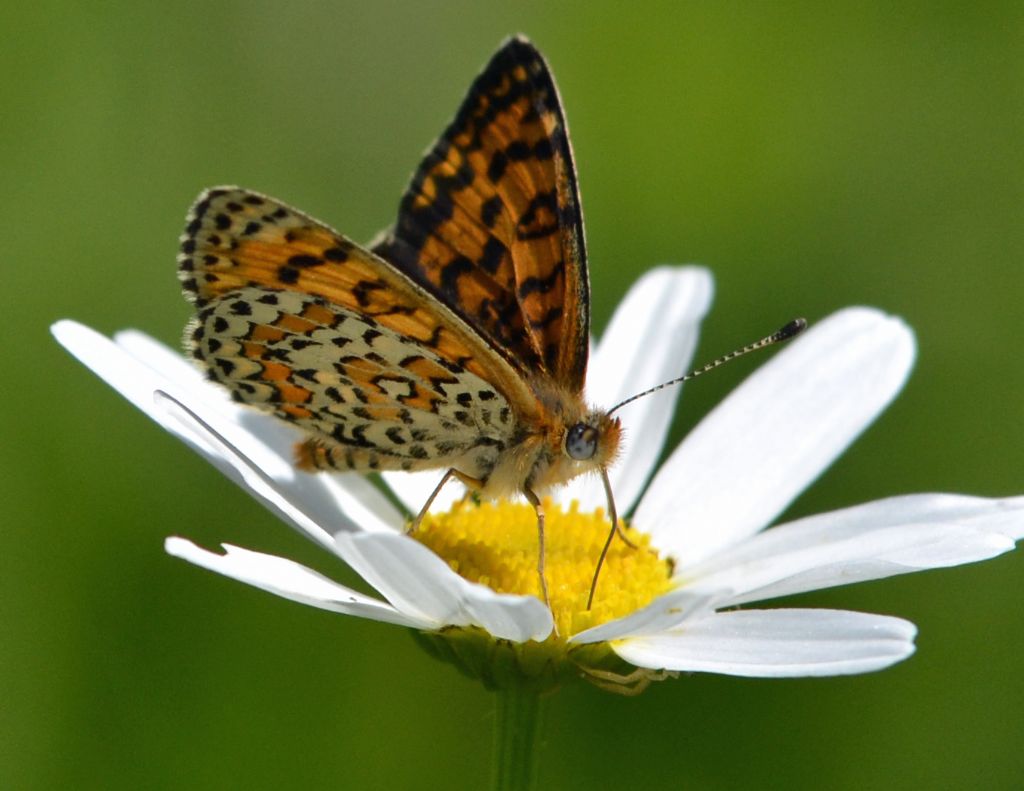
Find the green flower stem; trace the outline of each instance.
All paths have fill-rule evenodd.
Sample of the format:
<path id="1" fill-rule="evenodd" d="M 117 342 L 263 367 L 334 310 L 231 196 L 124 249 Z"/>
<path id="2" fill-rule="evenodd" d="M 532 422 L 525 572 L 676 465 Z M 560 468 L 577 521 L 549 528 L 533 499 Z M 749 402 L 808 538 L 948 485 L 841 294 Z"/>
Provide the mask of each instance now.
<path id="1" fill-rule="evenodd" d="M 544 702 L 541 694 L 532 685 L 512 683 L 496 690 L 496 710 L 494 724 L 494 741 L 492 775 L 492 788 L 496 791 L 528 791 L 536 787 L 536 783 L 539 753 L 537 749 L 542 728 Z"/>

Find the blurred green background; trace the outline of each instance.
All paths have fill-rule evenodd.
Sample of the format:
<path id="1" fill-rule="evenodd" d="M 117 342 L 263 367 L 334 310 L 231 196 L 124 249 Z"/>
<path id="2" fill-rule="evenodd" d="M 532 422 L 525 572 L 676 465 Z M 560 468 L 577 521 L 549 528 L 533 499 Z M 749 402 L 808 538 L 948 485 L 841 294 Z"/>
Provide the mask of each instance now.
<path id="1" fill-rule="evenodd" d="M 787 513 L 790 517 L 911 491 L 1024 494 L 1022 310 L 1024 299 L 1024 14 L 1020 3 L 664 4 L 625 14 L 620 4 L 293 3 L 14 3 L 0 11 L 0 153 L 5 342 L 0 470 L 4 511 L 0 547 L 0 788 L 480 788 L 488 777 L 492 701 L 484 690 L 422 654 L 403 630 L 303 608 L 172 560 L 161 550 L 164 536 L 181 533 L 209 547 L 222 540 L 295 558 L 351 584 L 353 576 L 298 538 L 64 353 L 47 335 L 50 321 L 71 316 L 107 332 L 132 325 L 175 345 L 189 311 L 175 281 L 174 256 L 185 210 L 203 186 L 235 182 L 279 197 L 363 240 L 389 222 L 418 155 L 447 122 L 479 67 L 508 33 L 525 31 L 545 53 L 558 79 L 571 126 L 586 213 L 596 327 L 600 329 L 630 282 L 657 262 L 702 262 L 714 271 L 718 292 L 697 356 L 712 357 L 799 314 L 815 320 L 846 304 L 870 304 L 903 315 L 919 335 L 916 373 L 894 407 Z M 546 788 L 1019 788 L 1024 767 L 1023 607 L 1024 556 L 1014 553 L 984 564 L 803 596 L 790 602 L 899 614 L 920 625 L 919 654 L 888 672 L 852 678 L 757 681 L 698 675 L 655 686 L 638 699 L 621 699 L 580 684 L 551 700 L 541 775 Z M 678 438 L 759 362 L 746 360 L 689 388 L 674 430 Z"/>

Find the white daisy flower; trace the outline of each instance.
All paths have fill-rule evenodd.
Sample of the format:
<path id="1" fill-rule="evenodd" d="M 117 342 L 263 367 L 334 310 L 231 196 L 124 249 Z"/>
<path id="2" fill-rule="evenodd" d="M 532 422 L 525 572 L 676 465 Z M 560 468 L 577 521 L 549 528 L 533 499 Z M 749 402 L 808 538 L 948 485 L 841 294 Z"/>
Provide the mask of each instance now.
<path id="1" fill-rule="evenodd" d="M 745 607 L 752 602 L 886 576 L 989 559 L 1009 550 L 1024 533 L 1024 497 L 992 499 L 946 494 L 903 495 L 766 528 L 865 429 L 902 387 L 916 355 L 913 334 L 901 320 L 859 306 L 840 311 L 819 322 L 753 373 L 688 435 L 651 478 L 667 433 L 679 386 L 630 403 L 620 411 L 627 434 L 624 451 L 609 475 L 620 513 L 633 512 L 628 533 L 639 549 L 614 541 L 591 610 L 586 607 L 591 575 L 608 527 L 600 481 L 579 480 L 553 493 L 548 505 L 547 569 L 551 608 L 537 596 L 535 516 L 529 505 L 460 502 L 456 486 L 446 488 L 414 538 L 403 532 L 407 517 L 369 480 L 357 474 L 307 474 L 292 466 L 296 429 L 266 414 L 235 404 L 183 357 L 138 331 L 124 331 L 110 340 L 73 321 L 58 321 L 51 330 L 62 345 L 159 424 L 179 437 L 305 536 L 339 557 L 377 591 L 380 598 L 364 595 L 288 559 L 224 544 L 224 554 L 203 549 L 183 538 L 166 539 L 168 553 L 277 595 L 320 608 L 409 627 L 423 633 L 430 648 L 499 687 L 508 672 L 534 676 L 542 686 L 572 673 L 623 691 L 679 670 L 766 677 L 851 674 L 881 669 L 911 655 L 916 627 L 897 617 L 838 610 Z M 677 375 L 690 361 L 713 288 L 704 269 L 663 267 L 646 274 L 627 294 L 592 356 L 587 391 L 589 401 L 607 406 Z M 435 474 L 384 474 L 395 496 L 416 514 L 440 476 Z"/>

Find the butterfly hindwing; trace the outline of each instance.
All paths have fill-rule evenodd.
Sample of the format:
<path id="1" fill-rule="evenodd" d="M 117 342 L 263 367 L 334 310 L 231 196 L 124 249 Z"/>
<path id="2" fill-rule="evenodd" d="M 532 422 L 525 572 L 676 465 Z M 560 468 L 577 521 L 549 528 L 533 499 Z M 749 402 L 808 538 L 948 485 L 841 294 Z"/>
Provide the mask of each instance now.
<path id="1" fill-rule="evenodd" d="M 526 39 L 512 38 L 495 55 L 472 86 L 453 122 L 428 152 L 401 201 L 397 224 L 373 247 L 468 322 L 497 349 L 505 349 L 524 374 L 549 378 L 576 394 L 582 391 L 589 338 L 589 291 L 580 202 L 567 129 L 556 86 L 543 58 Z"/>
<path id="2" fill-rule="evenodd" d="M 311 438 L 300 449 L 300 458 L 307 466 L 367 470 L 415 470 L 459 463 L 460 467 L 482 476 L 489 473 L 512 431 L 513 417 L 506 401 L 490 384 L 466 369 L 458 370 L 434 350 L 367 317 L 308 294 L 245 285 L 211 301 L 197 312 L 193 351 L 215 380 L 227 387 L 238 400 L 265 409 L 307 431 Z"/>

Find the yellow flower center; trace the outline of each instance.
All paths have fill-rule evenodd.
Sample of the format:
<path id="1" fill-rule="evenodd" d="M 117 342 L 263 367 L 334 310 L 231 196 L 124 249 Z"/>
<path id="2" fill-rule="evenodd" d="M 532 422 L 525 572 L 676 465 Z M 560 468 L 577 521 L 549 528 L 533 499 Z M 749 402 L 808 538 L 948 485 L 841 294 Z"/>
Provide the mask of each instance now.
<path id="1" fill-rule="evenodd" d="M 562 642 L 574 634 L 630 613 L 646 605 L 670 588 L 671 564 L 649 547 L 649 536 L 629 527 L 624 532 L 635 548 L 618 538 L 613 539 L 600 573 L 592 606 L 586 608 L 595 568 L 612 524 L 601 508 L 593 513 L 579 513 L 575 501 L 567 511 L 545 499 L 545 573 L 551 609 L 558 633 L 549 639 Z M 466 579 L 489 587 L 498 592 L 542 596 L 537 568 L 538 550 L 537 518 L 533 507 L 523 503 L 462 501 L 447 513 L 427 514 L 413 536 L 445 560 L 454 571 Z"/>

